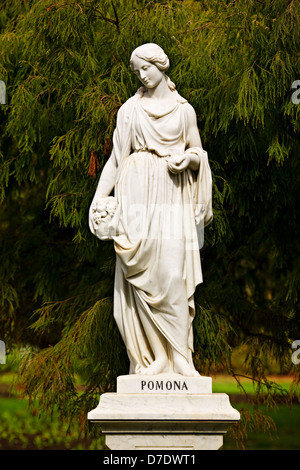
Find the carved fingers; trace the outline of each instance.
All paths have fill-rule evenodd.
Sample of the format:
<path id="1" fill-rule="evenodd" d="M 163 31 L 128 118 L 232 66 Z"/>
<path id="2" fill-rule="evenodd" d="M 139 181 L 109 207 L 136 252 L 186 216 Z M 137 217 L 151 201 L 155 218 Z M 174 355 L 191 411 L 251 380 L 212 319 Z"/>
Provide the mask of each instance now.
<path id="1" fill-rule="evenodd" d="M 179 173 L 185 170 L 189 167 L 191 159 L 191 158 L 190 154 L 186 153 L 185 154 L 179 155 L 173 155 L 169 158 L 168 165 L 169 171 L 174 174 Z"/>

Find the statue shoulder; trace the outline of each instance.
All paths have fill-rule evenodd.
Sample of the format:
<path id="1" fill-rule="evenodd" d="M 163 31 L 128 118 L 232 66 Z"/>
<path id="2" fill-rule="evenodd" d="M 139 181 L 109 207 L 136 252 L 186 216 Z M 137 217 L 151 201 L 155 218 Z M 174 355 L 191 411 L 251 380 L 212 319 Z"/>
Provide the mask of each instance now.
<path id="1" fill-rule="evenodd" d="M 193 106 L 187 101 L 184 103 L 182 103 L 183 108 L 186 120 L 190 123 L 192 124 L 197 122 L 197 117 L 196 112 Z"/>
<path id="2" fill-rule="evenodd" d="M 194 108 L 188 101 L 184 101 L 186 102 L 182 103 L 183 108 L 186 113 L 191 115 L 195 115 L 196 113 Z"/>
<path id="3" fill-rule="evenodd" d="M 123 116 L 127 114 L 132 112 L 133 107 L 134 107 L 137 100 L 137 96 L 135 95 L 131 97 L 122 104 L 118 111 L 118 116 Z"/>

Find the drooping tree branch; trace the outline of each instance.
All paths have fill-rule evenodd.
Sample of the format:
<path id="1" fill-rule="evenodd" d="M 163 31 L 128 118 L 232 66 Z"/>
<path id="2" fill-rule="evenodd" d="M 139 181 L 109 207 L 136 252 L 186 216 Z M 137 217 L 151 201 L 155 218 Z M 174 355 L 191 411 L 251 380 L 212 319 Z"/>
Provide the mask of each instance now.
<path id="1" fill-rule="evenodd" d="M 111 3 L 114 11 L 115 19 L 109 17 L 104 15 L 101 10 L 96 9 L 95 11 L 100 14 L 100 18 L 115 25 L 118 32 L 120 32 L 120 21 L 117 12 L 116 8 L 113 1 L 111 0 Z"/>

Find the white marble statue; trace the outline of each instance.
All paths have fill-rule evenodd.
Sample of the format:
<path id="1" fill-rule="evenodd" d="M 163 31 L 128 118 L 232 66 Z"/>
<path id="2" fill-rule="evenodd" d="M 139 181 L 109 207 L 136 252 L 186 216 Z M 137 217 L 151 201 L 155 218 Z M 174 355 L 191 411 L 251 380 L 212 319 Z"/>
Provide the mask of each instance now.
<path id="1" fill-rule="evenodd" d="M 196 286 L 202 282 L 200 255 L 204 227 L 212 221 L 212 180 L 207 154 L 202 148 L 194 108 L 176 92 L 175 85 L 165 73 L 169 66 L 169 58 L 158 45 L 149 43 L 134 49 L 129 65 L 143 85 L 118 111 L 116 127 L 113 137 L 113 149 L 110 157 L 103 169 L 89 213 L 89 225 L 92 233 L 102 239 L 113 239 L 116 253 L 116 263 L 114 297 L 114 316 L 125 344 L 130 362 L 129 374 L 145 374 L 152 375 L 169 372 L 190 376 L 199 375 L 192 362 L 193 342 L 192 324 L 195 313 L 194 296 Z"/>

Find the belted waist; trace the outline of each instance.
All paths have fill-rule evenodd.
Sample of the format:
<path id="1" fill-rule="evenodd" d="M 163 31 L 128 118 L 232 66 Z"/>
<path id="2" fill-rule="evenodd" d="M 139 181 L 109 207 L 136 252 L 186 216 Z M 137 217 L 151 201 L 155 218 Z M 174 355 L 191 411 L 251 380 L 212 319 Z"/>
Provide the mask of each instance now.
<path id="1" fill-rule="evenodd" d="M 171 153 L 166 155 L 161 155 L 154 150 L 150 149 L 136 149 L 132 151 L 131 155 L 138 153 L 145 153 L 155 155 L 160 158 L 169 158 L 171 155 Z M 177 155 L 179 153 L 177 152 L 176 152 Z M 173 153 L 175 154 L 175 152 Z"/>

